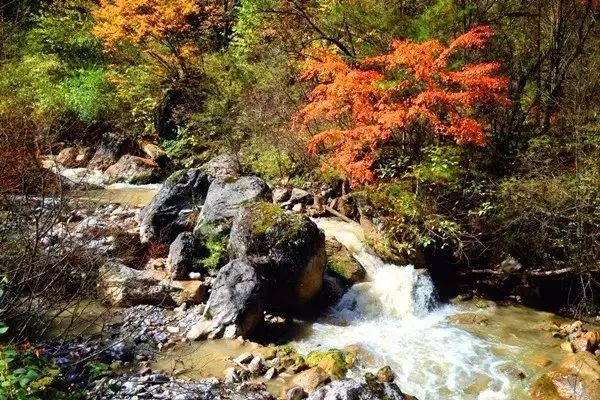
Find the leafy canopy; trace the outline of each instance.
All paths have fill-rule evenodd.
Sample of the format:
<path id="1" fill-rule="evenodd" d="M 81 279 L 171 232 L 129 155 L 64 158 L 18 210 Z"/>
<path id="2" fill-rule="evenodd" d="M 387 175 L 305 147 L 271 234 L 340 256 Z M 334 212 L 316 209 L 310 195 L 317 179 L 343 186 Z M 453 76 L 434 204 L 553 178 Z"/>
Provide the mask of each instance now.
<path id="1" fill-rule="evenodd" d="M 395 40 L 389 53 L 366 58 L 351 65 L 331 50 L 321 49 L 306 62 L 302 78 L 317 79 L 318 83 L 309 96 L 309 103 L 295 116 L 302 129 L 325 126 L 310 140 L 309 149 L 312 153 L 325 152 L 333 153 L 329 161 L 332 166 L 346 174 L 355 183 L 366 183 L 375 180 L 373 168 L 379 148 L 391 141 L 394 135 L 405 133 L 419 125 L 436 135 L 447 136 L 460 143 L 485 144 L 485 127 L 479 111 L 495 105 L 506 105 L 510 102 L 505 94 L 509 80 L 496 75 L 501 65 L 496 62 L 467 64 L 459 68 L 453 67 L 452 58 L 459 50 L 482 49 L 493 34 L 488 26 L 477 26 L 445 46 L 436 39 L 419 43 L 408 40 Z"/>

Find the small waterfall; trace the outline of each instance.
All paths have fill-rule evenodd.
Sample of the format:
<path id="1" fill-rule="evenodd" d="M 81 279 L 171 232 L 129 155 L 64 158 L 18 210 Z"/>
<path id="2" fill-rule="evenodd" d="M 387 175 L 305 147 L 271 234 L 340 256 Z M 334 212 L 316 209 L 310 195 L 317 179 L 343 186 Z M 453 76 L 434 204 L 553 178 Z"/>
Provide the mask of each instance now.
<path id="1" fill-rule="evenodd" d="M 435 303 L 434 286 L 429 276 L 422 271 L 417 270 L 411 265 L 401 267 L 391 264 L 386 264 L 367 247 L 364 242 L 364 233 L 359 225 L 331 219 L 317 219 L 315 223 L 329 236 L 334 237 L 352 252 L 357 261 L 367 270 L 367 281 L 353 286 L 343 297 L 335 307 L 337 313 L 350 320 L 361 318 L 371 318 L 379 316 L 387 316 L 401 319 L 426 315 Z"/>
<path id="2" fill-rule="evenodd" d="M 312 324 L 309 336 L 296 343 L 300 351 L 309 351 L 316 348 L 343 348 L 350 345 L 359 345 L 382 363 L 390 365 L 397 374 L 397 383 L 404 390 L 422 400 L 454 399 L 459 400 L 511 400 L 522 397 L 525 392 L 522 387 L 515 388 L 505 374 L 499 372 L 498 366 L 505 364 L 491 352 L 489 343 L 449 324 L 446 319 L 457 311 L 452 306 L 436 304 L 434 286 L 429 276 L 411 265 L 401 266 L 385 263 L 371 251 L 365 243 L 364 233 L 360 225 L 333 219 L 314 219 L 328 237 L 333 237 L 350 250 L 367 272 L 367 282 L 353 285 L 330 311 L 325 321 Z M 331 320 L 344 321 L 343 326 L 330 324 Z M 351 372 L 361 374 L 364 370 Z"/>

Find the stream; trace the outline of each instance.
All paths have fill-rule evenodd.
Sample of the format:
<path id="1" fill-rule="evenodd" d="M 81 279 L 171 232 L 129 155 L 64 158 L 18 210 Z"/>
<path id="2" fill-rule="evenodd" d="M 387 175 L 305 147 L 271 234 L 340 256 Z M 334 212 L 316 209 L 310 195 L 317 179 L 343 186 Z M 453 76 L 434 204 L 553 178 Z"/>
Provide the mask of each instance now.
<path id="1" fill-rule="evenodd" d="M 539 365 L 541 356 L 555 362 L 563 355 L 556 340 L 544 329 L 553 318 L 552 314 L 538 312 L 520 307 L 495 307 L 481 309 L 472 303 L 466 302 L 456 306 L 437 303 L 434 286 L 427 274 L 417 270 L 412 266 L 399 266 L 385 263 L 364 245 L 364 233 L 359 225 L 332 219 L 317 219 L 316 223 L 327 235 L 335 238 L 352 251 L 355 257 L 367 270 L 367 281 L 353 286 L 342 298 L 320 321 L 307 324 L 305 330 L 294 342 L 300 351 L 305 353 L 316 348 L 324 349 L 357 346 L 369 352 L 377 361 L 377 365 L 390 365 L 397 375 L 396 381 L 402 390 L 422 400 L 455 399 L 502 400 L 530 399 L 529 386 L 532 377 L 541 372 Z M 479 322 L 459 326 L 451 321 L 461 321 L 461 315 Z M 358 375 L 366 371 L 359 369 L 350 373 Z"/>
<path id="2" fill-rule="evenodd" d="M 427 273 L 410 266 L 387 265 L 365 245 L 364 233 L 360 225 L 329 218 L 314 219 L 327 236 L 335 238 L 350 250 L 367 271 L 367 280 L 350 288 L 336 305 L 330 308 L 317 321 L 299 321 L 291 337 L 292 344 L 303 354 L 319 349 L 354 347 L 368 354 L 373 361 L 370 365 L 359 365 L 349 372 L 349 376 L 359 376 L 384 365 L 390 365 L 396 374 L 396 382 L 403 391 L 422 400 L 458 399 L 463 400 L 514 400 L 531 399 L 530 386 L 536 378 L 564 357 L 559 340 L 553 338 L 548 329 L 552 324 L 566 322 L 558 316 L 520 306 L 501 306 L 487 301 L 467 301 L 454 304 L 441 304 L 436 298 L 434 285 Z M 236 341 L 217 340 L 184 343 L 159 355 L 152 368 L 168 372 L 177 369 L 185 372 L 180 375 L 188 380 L 222 375 L 228 364 L 226 358 L 250 350 Z M 150 200 L 156 189 L 152 187 L 138 187 L 122 186 L 84 193 L 87 198 L 141 207 Z M 278 395 L 285 382 L 280 378 L 267 383 L 272 392 Z"/>

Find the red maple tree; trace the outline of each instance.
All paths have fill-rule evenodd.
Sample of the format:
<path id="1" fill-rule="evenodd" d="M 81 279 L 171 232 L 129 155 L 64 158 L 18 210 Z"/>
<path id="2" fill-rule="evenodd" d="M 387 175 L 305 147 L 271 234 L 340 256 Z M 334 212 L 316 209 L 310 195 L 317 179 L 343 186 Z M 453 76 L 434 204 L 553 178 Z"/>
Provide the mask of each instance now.
<path id="1" fill-rule="evenodd" d="M 458 68 L 453 67 L 452 61 L 458 50 L 483 48 L 494 33 L 488 26 L 477 26 L 445 46 L 435 39 L 419 43 L 408 40 L 395 40 L 389 53 L 364 59 L 351 64 L 332 51 L 323 48 L 312 55 L 306 63 L 302 78 L 315 79 L 319 82 L 310 94 L 308 104 L 295 116 L 302 130 L 325 125 L 309 142 L 309 152 L 314 153 L 326 152 L 332 154 L 327 163 L 347 175 L 353 183 L 367 183 L 375 179 L 373 167 L 379 149 L 391 140 L 394 134 L 412 129 L 417 124 L 424 126 L 434 134 L 450 136 L 458 143 L 473 143 L 482 146 L 485 142 L 485 126 L 477 111 L 485 107 L 510 104 L 505 94 L 508 86 L 508 79 L 497 75 L 501 65 L 495 62 L 467 64 Z"/>

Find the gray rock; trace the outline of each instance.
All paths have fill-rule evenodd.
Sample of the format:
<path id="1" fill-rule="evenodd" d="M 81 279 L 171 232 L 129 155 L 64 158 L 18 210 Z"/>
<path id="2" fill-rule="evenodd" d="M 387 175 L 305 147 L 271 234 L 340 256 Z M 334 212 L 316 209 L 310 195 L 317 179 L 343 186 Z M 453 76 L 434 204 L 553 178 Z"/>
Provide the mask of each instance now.
<path id="1" fill-rule="evenodd" d="M 169 275 L 172 279 L 188 279 L 190 272 L 192 272 L 197 248 L 195 239 L 191 233 L 187 232 L 181 232 L 170 246 L 169 253 L 166 264 Z"/>
<path id="2" fill-rule="evenodd" d="M 126 306 L 132 306 L 140 304 L 161 304 L 170 301 L 170 296 L 173 288 L 161 282 L 157 279 L 144 271 L 136 270 L 128 267 L 118 262 L 114 261 L 106 264 L 99 269 L 99 281 L 98 286 L 100 299 L 113 305 L 121 307 Z"/>
<path id="3" fill-rule="evenodd" d="M 370 385 L 364 382 L 350 379 L 346 380 L 334 381 L 314 392 L 309 398 L 309 400 L 406 400 L 406 398 L 395 384 L 385 383 L 378 383 L 374 385 Z"/>
<path id="4" fill-rule="evenodd" d="M 249 203 L 265 200 L 270 202 L 272 198 L 271 190 L 263 180 L 255 176 L 246 176 L 238 178 L 216 178 L 209 187 L 205 202 L 198 220 L 196 233 L 204 223 L 218 228 L 217 231 L 227 231 L 233 219 L 241 207 Z"/>
<path id="5" fill-rule="evenodd" d="M 98 285 L 98 291 L 101 300 L 120 307 L 132 306 L 141 304 L 160 305 L 179 305 L 184 303 L 202 302 L 206 297 L 207 288 L 200 281 L 164 281 L 159 279 L 149 271 L 130 268 L 117 261 L 111 261 L 102 266 L 99 270 Z"/>
<path id="6" fill-rule="evenodd" d="M 299 203 L 301 203 L 307 205 L 311 203 L 312 201 L 312 195 L 308 192 L 304 190 L 297 188 L 293 188 L 289 200 L 288 198 L 289 203 L 293 205 Z"/>
<path id="7" fill-rule="evenodd" d="M 103 174 L 104 182 L 108 184 L 119 182 L 134 184 L 143 184 L 155 182 L 159 177 L 160 169 L 155 161 L 127 154 L 120 158 L 117 162 L 106 169 Z"/>
<path id="8" fill-rule="evenodd" d="M 263 321 L 263 288 L 257 272 L 253 267 L 240 260 L 233 260 L 220 270 L 213 284 L 212 291 L 207 304 L 209 314 L 216 325 L 224 328 L 232 325 L 236 326 L 236 336 L 247 336 Z"/>
<path id="9" fill-rule="evenodd" d="M 238 176 L 240 170 L 240 166 L 236 158 L 227 154 L 226 154 L 215 157 L 202 166 L 202 168 L 207 174 L 213 178 L 230 178 Z"/>
<path id="10" fill-rule="evenodd" d="M 153 241 L 164 242 L 168 243 L 180 233 L 193 227 L 193 221 L 191 216 L 196 208 L 204 203 L 209 185 L 209 176 L 200 169 L 189 169 L 189 170 L 176 172 L 167 179 L 161 188 L 148 205 L 140 211 L 140 239 L 143 244 Z"/>
<path id="11" fill-rule="evenodd" d="M 276 203 L 281 203 L 285 202 L 289 200 L 291 195 L 291 189 L 288 187 L 280 187 L 273 190 L 273 201 Z"/>
<path id="12" fill-rule="evenodd" d="M 245 260 L 260 272 L 265 283 L 268 299 L 266 304 L 269 311 L 287 311 L 305 305 L 315 298 L 322 288 L 326 259 L 324 235 L 310 219 L 302 215 L 286 213 L 274 204 L 257 203 L 244 207 L 235 219 L 230 236 L 229 248 L 233 257 Z"/>

